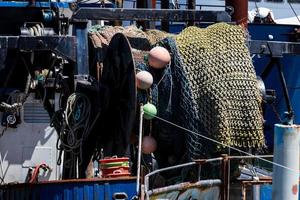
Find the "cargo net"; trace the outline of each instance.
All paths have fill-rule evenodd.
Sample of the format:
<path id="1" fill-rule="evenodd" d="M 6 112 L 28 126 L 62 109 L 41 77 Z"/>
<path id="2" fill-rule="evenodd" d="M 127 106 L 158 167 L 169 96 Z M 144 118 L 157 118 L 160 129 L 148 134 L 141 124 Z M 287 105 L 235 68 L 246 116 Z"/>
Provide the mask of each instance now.
<path id="1" fill-rule="evenodd" d="M 180 100 L 178 110 L 173 110 L 173 113 L 181 120 L 181 125 L 190 130 L 204 135 L 214 139 L 226 145 L 244 148 L 261 148 L 265 145 L 263 131 L 263 121 L 261 109 L 261 98 L 257 86 L 256 76 L 249 52 L 245 42 L 245 34 L 242 28 L 238 26 L 221 23 L 212 25 L 207 28 L 203 29 L 195 27 L 190 27 L 181 32 L 175 39 L 175 44 L 170 39 L 168 44 L 173 56 L 173 69 L 175 78 L 181 86 L 179 94 L 176 95 Z M 199 158 L 205 151 L 213 149 L 209 148 L 202 149 L 203 145 L 208 143 L 196 134 L 189 133 L 187 140 L 187 147 L 192 158 Z M 217 145 L 215 149 L 218 151 L 223 149 L 224 145 Z"/>

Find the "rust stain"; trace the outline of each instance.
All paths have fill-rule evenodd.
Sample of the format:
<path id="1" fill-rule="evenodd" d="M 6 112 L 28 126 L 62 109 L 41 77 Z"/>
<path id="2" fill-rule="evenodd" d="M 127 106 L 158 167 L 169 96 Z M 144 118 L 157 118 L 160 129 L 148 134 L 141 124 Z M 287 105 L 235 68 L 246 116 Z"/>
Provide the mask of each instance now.
<path id="1" fill-rule="evenodd" d="M 298 184 L 294 184 L 296 185 L 293 185 L 292 190 L 293 195 L 296 195 L 298 192 Z"/>

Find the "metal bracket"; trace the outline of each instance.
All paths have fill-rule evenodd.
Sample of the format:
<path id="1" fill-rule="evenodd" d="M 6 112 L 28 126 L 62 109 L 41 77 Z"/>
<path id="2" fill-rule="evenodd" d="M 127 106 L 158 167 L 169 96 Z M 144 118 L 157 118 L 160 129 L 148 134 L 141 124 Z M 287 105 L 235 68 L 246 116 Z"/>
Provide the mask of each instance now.
<path id="1" fill-rule="evenodd" d="M 292 42 L 288 42 L 268 41 L 249 41 L 250 45 L 250 52 L 253 54 L 260 54 L 269 55 L 270 57 L 270 61 L 266 67 L 264 69 L 260 76 L 264 81 L 275 65 L 277 67 L 281 84 L 285 101 L 287 108 L 287 112 L 285 115 L 286 119 L 286 123 L 291 124 L 293 123 L 294 118 L 294 114 L 289 96 L 287 87 L 286 82 L 283 71 L 283 66 L 281 62 L 280 63 L 280 58 L 282 58 L 284 54 L 299 55 L 300 55 L 300 43 Z"/>
<path id="2" fill-rule="evenodd" d="M 251 54 L 257 54 L 270 55 L 273 57 L 281 57 L 285 54 L 298 55 L 300 55 L 300 43 L 298 42 L 287 42 L 275 41 L 255 40 L 250 40 L 249 43 L 249 49 Z"/>
<path id="3" fill-rule="evenodd" d="M 52 37 L 43 36 L 39 37 L 35 36 L 0 36 L 0 49 L 18 49 L 22 51 L 28 51 L 49 50 L 54 52 L 64 58 L 70 61 L 75 62 L 76 62 L 76 38 L 73 36 L 50 36 Z"/>

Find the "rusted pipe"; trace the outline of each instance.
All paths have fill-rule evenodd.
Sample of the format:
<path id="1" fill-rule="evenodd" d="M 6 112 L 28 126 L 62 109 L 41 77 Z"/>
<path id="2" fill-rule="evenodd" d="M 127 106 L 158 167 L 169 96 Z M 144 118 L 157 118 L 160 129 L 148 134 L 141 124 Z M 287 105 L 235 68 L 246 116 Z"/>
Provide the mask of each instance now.
<path id="1" fill-rule="evenodd" d="M 148 191 L 149 196 L 154 195 L 168 192 L 175 191 L 180 191 L 184 189 L 188 189 L 194 187 L 200 188 L 203 187 L 210 187 L 217 186 L 221 185 L 221 180 L 217 179 L 213 179 L 209 180 L 205 180 L 199 181 L 195 183 L 186 182 L 161 188 L 159 188 Z"/>
<path id="2" fill-rule="evenodd" d="M 217 157 L 219 158 L 205 159 L 197 159 L 193 161 L 200 165 L 207 163 L 219 161 L 222 161 L 224 159 L 221 157 Z"/>
<path id="3" fill-rule="evenodd" d="M 242 192 L 241 196 L 241 200 L 246 200 L 246 185 L 242 183 L 242 189 L 241 187 Z"/>
<path id="4" fill-rule="evenodd" d="M 248 186 L 253 185 L 257 185 L 268 184 L 272 184 L 272 179 L 268 179 L 270 180 L 252 180 L 242 181 L 242 185 L 248 185 L 246 186 L 250 185 Z"/>
<path id="5" fill-rule="evenodd" d="M 141 191 L 140 200 L 144 200 L 145 198 L 145 186 L 143 183 L 141 186 Z"/>
<path id="6" fill-rule="evenodd" d="M 155 9 L 156 7 L 156 0 L 151 0 L 152 8 Z"/>
<path id="7" fill-rule="evenodd" d="M 229 165 L 229 161 L 228 156 L 227 154 L 223 154 L 222 157 L 223 157 L 222 164 L 222 181 L 223 185 L 222 183 L 221 194 L 221 199 L 224 200 L 228 200 L 229 188 L 229 179 L 228 175 Z"/>
<path id="8" fill-rule="evenodd" d="M 234 21 L 238 24 L 241 25 L 246 28 L 247 27 L 248 15 L 248 0 L 226 0 L 225 5 L 233 8 L 233 12 L 232 19 Z"/>

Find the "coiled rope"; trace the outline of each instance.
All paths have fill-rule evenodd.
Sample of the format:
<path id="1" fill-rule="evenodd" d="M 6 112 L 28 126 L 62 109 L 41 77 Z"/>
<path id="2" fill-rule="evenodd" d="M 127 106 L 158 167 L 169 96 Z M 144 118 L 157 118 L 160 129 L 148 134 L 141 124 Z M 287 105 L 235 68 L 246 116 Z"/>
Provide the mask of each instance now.
<path id="1" fill-rule="evenodd" d="M 80 164 L 82 160 L 82 146 L 83 140 L 90 130 L 89 125 L 91 109 L 91 104 L 87 96 L 83 94 L 79 93 L 74 93 L 69 96 L 67 101 L 67 105 L 65 110 L 63 114 L 63 121 L 60 133 L 58 133 L 59 137 L 58 136 L 57 146 L 58 150 L 68 152 L 73 156 L 77 157 Z M 68 166 L 68 165 L 76 161 L 67 161 L 63 164 Z"/>

